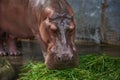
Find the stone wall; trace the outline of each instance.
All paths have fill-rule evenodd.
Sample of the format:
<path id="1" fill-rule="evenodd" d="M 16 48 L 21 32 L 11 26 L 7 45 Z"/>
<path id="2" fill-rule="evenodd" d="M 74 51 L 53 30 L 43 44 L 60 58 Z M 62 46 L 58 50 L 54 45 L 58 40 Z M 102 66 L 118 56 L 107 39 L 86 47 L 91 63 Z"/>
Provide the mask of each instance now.
<path id="1" fill-rule="evenodd" d="M 66 0 L 70 3 L 74 10 L 75 16 L 76 28 L 77 26 L 76 31 L 76 39 L 80 41 L 92 42 L 99 43 L 103 42 L 106 43 L 120 45 L 120 4 L 119 6 L 120 2 L 119 0 Z"/>
<path id="2" fill-rule="evenodd" d="M 104 24 L 105 22 L 104 27 L 104 38 L 105 42 L 107 42 L 111 44 L 117 44 L 115 45 L 119 44 L 120 46 L 120 0 L 106 0 L 105 4 L 106 6 L 105 14 L 104 19 Z"/>

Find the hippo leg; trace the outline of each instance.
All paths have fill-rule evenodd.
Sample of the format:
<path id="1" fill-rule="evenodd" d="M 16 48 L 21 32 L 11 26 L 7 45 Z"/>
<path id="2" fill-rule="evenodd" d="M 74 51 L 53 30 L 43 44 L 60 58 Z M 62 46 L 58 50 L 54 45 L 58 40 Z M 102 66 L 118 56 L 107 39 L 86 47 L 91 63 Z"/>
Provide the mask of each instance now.
<path id="1" fill-rule="evenodd" d="M 14 36 L 10 35 L 9 35 L 7 39 L 7 43 L 8 49 L 9 53 L 8 51 L 9 55 L 14 56 L 12 55 L 16 56 L 22 54 L 17 50 L 16 43 L 16 38 Z"/>

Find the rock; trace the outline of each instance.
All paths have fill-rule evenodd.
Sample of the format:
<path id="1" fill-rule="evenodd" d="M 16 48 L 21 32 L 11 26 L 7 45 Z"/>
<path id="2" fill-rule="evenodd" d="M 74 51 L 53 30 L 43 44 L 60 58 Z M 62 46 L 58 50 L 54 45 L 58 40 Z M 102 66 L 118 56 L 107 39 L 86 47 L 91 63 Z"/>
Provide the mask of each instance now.
<path id="1" fill-rule="evenodd" d="M 13 67 L 11 65 L 7 60 L 3 59 L 0 57 L 0 80 L 12 80 L 13 79 L 15 75 Z"/>

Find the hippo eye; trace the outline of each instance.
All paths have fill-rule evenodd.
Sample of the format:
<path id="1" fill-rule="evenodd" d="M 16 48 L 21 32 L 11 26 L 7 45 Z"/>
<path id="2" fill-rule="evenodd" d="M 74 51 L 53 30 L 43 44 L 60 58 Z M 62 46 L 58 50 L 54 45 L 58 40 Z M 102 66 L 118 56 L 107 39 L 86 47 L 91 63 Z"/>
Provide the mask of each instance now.
<path id="1" fill-rule="evenodd" d="M 54 18 L 49 18 L 49 22 L 53 22 L 54 20 Z"/>
<path id="2" fill-rule="evenodd" d="M 73 32 L 74 29 L 70 29 L 69 27 L 68 31 L 69 33 Z"/>
<path id="3" fill-rule="evenodd" d="M 74 28 L 67 27 L 69 28 L 66 29 L 66 33 L 69 34 L 73 32 L 74 30 Z"/>
<path id="4" fill-rule="evenodd" d="M 53 19 L 49 18 L 49 22 L 52 22 L 52 20 Z"/>

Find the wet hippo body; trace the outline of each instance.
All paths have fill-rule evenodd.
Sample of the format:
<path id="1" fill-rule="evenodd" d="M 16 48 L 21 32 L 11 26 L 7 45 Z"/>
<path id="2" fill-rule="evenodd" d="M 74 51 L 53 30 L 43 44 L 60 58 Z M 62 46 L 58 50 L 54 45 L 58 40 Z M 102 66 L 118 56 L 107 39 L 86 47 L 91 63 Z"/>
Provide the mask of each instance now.
<path id="1" fill-rule="evenodd" d="M 41 45 L 41 49 L 43 53 L 43 55 L 45 59 L 45 63 L 49 69 L 60 69 L 69 67 L 73 67 L 77 65 L 78 61 L 75 45 L 74 39 L 75 37 L 75 26 L 73 17 L 74 15 L 72 9 L 68 3 L 67 4 L 66 0 L 0 0 L 0 55 L 6 55 L 6 53 L 3 48 L 3 46 L 2 37 L 5 32 L 6 36 L 6 41 L 8 49 L 10 55 L 18 55 L 19 53 L 16 48 L 16 39 L 19 38 L 26 38 L 24 39 L 31 38 L 36 38 L 40 44 Z"/>

